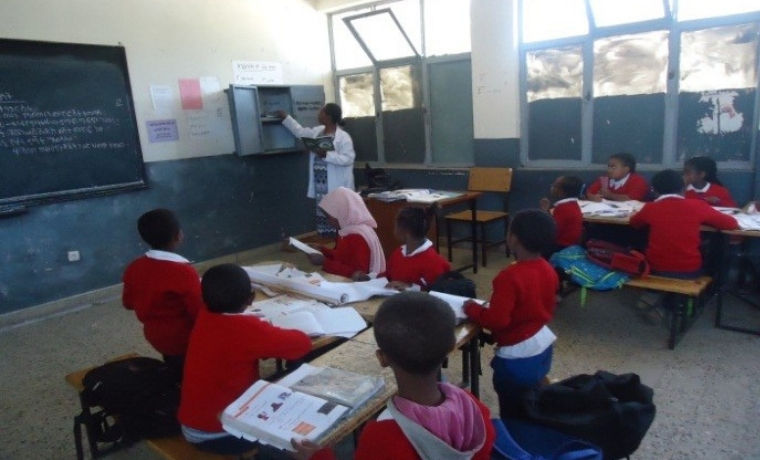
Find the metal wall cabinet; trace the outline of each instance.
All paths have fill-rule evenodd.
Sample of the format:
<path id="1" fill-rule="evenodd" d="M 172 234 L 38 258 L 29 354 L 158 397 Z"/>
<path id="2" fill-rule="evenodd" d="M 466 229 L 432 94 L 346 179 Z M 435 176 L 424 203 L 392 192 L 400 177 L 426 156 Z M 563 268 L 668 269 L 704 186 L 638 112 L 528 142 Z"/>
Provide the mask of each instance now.
<path id="1" fill-rule="evenodd" d="M 280 119 L 274 114 L 279 110 L 283 110 L 290 114 L 304 127 L 318 126 L 318 114 L 325 102 L 324 87 L 320 85 L 303 85 L 287 86 L 263 85 L 257 86 L 231 85 L 226 91 L 229 102 L 236 153 L 240 156 L 289 152 L 303 149 L 301 141 L 297 139 L 282 125 Z"/>

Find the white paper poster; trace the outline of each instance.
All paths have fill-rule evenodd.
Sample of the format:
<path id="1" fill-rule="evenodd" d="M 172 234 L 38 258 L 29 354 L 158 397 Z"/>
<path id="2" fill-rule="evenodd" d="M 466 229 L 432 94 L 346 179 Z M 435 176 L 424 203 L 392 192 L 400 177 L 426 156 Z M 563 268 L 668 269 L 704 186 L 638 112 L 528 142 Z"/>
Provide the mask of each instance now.
<path id="1" fill-rule="evenodd" d="M 172 88 L 168 85 L 150 85 L 150 91 L 152 99 L 153 107 L 156 112 L 171 112 L 175 103 Z"/>

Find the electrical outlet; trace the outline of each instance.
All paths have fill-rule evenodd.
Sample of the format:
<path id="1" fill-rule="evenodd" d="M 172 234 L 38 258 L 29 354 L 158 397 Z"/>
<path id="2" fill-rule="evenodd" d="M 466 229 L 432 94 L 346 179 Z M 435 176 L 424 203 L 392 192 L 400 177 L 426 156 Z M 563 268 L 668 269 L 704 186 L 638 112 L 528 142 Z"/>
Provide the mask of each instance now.
<path id="1" fill-rule="evenodd" d="M 78 251 L 68 251 L 67 256 L 68 254 L 68 261 L 71 262 L 76 262 L 80 260 L 80 252 Z"/>

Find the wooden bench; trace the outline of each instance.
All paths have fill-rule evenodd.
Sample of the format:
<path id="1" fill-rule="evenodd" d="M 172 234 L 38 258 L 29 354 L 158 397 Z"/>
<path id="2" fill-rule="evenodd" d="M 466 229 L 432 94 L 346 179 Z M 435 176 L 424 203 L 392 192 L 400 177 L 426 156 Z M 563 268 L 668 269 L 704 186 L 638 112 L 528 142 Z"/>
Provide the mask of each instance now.
<path id="1" fill-rule="evenodd" d="M 84 460 L 84 452 L 82 440 L 82 427 L 85 428 L 92 458 L 97 459 L 127 446 L 119 442 L 99 442 L 96 435 L 97 431 L 98 416 L 100 409 L 93 409 L 85 397 L 83 381 L 85 375 L 96 366 L 87 368 L 76 371 L 65 376 L 65 381 L 78 392 L 82 411 L 74 417 L 74 430 L 75 444 L 78 460 Z M 198 449 L 190 443 L 180 434 L 172 437 L 152 439 L 145 439 L 146 444 L 167 460 L 250 460 L 256 457 L 256 449 L 242 455 L 223 455 L 205 452 Z M 111 362 L 141 356 L 135 353 L 119 356 L 107 361 Z"/>
<path id="2" fill-rule="evenodd" d="M 702 304 L 701 300 L 706 290 L 712 282 L 712 278 L 708 276 L 702 276 L 696 279 L 690 280 L 672 278 L 657 276 L 647 276 L 632 279 L 625 284 L 625 286 L 645 289 L 674 294 L 685 299 L 685 302 L 676 301 L 675 309 L 670 316 L 669 328 L 670 332 L 668 344 L 670 349 L 674 349 L 680 334 L 684 334 L 691 323 L 697 316 L 698 307 Z"/>

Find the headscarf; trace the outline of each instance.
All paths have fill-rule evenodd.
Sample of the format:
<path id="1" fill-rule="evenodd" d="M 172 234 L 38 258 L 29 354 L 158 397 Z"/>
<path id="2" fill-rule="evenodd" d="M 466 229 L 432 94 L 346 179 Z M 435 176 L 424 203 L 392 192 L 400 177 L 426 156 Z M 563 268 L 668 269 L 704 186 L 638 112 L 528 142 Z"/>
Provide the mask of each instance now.
<path id="1" fill-rule="evenodd" d="M 319 207 L 338 221 L 341 227 L 337 234 L 343 237 L 349 234 L 358 234 L 364 238 L 370 249 L 370 272 L 380 273 L 386 270 L 385 258 L 383 250 L 374 228 L 377 228 L 377 223 L 368 210 L 361 196 L 349 188 L 339 187 L 328 193 L 319 203 Z"/>

